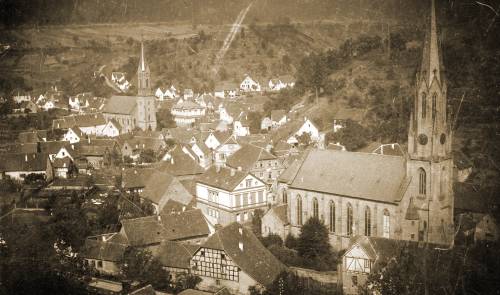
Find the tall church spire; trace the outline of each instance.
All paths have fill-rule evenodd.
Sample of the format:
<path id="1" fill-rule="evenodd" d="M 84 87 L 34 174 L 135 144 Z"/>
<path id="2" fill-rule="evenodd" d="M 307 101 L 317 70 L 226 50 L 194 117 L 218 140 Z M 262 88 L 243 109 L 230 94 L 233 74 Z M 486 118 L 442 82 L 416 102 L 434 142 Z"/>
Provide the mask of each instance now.
<path id="1" fill-rule="evenodd" d="M 449 157 L 451 152 L 451 131 L 448 123 L 447 104 L 447 89 L 438 37 L 438 31 L 436 17 L 435 0 L 431 0 L 430 18 L 427 24 L 426 35 L 424 41 L 421 67 L 417 78 L 416 89 L 416 93 L 410 125 L 408 144 L 408 151 L 410 156 L 414 159 L 432 159 Z"/>
<path id="2" fill-rule="evenodd" d="M 138 74 L 138 95 L 142 96 L 151 95 L 151 91 L 150 70 L 148 64 L 146 63 L 144 49 L 144 45 L 142 41 L 141 42 L 141 49 L 140 58 L 139 62 L 137 76 Z"/>
<path id="3" fill-rule="evenodd" d="M 420 72 L 420 78 L 421 82 L 425 81 L 429 87 L 435 78 L 436 78 L 439 83 L 443 83 L 444 78 L 443 75 L 444 70 L 442 67 L 443 65 L 440 52 L 440 47 L 438 41 L 438 32 L 437 28 L 436 19 L 435 0 L 431 0 L 430 26 L 429 24 L 426 31 L 426 36 L 424 41 L 422 62 Z"/>

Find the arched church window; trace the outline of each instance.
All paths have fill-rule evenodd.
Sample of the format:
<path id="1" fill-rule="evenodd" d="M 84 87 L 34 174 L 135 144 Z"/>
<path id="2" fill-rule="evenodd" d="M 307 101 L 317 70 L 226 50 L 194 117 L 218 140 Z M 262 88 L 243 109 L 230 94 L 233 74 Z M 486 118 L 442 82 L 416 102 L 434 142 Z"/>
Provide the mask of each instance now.
<path id="1" fill-rule="evenodd" d="M 297 195 L 297 204 L 296 208 L 297 222 L 298 225 L 302 225 L 302 200 L 300 195 Z"/>
<path id="2" fill-rule="evenodd" d="M 332 201 L 330 201 L 329 204 L 329 231 L 333 233 L 334 231 L 335 233 L 335 203 Z"/>
<path id="3" fill-rule="evenodd" d="M 421 109 L 422 107 L 421 114 L 422 118 L 426 118 L 426 112 L 427 108 L 426 103 L 426 93 L 424 92 L 422 93 L 421 102 Z"/>
<path id="4" fill-rule="evenodd" d="M 419 168 L 419 194 L 422 195 L 426 195 L 426 173 L 424 169 L 423 168 Z"/>
<path id="5" fill-rule="evenodd" d="M 436 115 L 436 109 L 437 93 L 434 93 L 432 97 L 432 118 L 434 119 Z"/>
<path id="6" fill-rule="evenodd" d="M 390 236 L 390 214 L 388 210 L 386 209 L 384 209 L 383 214 L 383 218 L 382 222 L 383 228 L 383 237 L 385 238 L 389 238 Z"/>
<path id="7" fill-rule="evenodd" d="M 350 203 L 348 203 L 347 206 L 347 222 L 346 227 L 347 225 L 346 232 L 348 236 L 349 236 L 353 234 L 353 211 L 352 207 Z"/>
<path id="8" fill-rule="evenodd" d="M 371 234 L 371 212 L 369 207 L 367 206 L 365 209 L 365 236 L 370 236 Z"/>
<path id="9" fill-rule="evenodd" d="M 313 217 L 315 218 L 319 218 L 319 209 L 318 202 L 317 198 L 313 198 Z"/>
<path id="10" fill-rule="evenodd" d="M 285 188 L 283 191 L 282 199 L 284 204 L 288 203 L 287 202 L 287 191 Z"/>

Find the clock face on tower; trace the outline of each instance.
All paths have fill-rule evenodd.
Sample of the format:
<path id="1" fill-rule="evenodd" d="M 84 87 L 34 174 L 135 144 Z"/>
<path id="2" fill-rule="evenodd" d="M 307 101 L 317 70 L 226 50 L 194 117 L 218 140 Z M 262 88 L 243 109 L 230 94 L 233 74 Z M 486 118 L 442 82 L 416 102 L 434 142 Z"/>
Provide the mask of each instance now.
<path id="1" fill-rule="evenodd" d="M 428 139 L 426 135 L 424 134 L 420 134 L 418 137 L 418 142 L 422 145 L 426 145 L 428 141 Z"/>

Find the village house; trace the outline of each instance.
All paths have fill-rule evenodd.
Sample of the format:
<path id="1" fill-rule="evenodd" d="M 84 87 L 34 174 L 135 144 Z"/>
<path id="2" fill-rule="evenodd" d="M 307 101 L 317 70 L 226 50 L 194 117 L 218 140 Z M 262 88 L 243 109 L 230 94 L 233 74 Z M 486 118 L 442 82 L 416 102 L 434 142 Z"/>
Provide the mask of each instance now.
<path id="1" fill-rule="evenodd" d="M 215 232 L 194 254 L 190 262 L 191 273 L 203 279 L 198 286 L 201 290 L 215 291 L 225 286 L 231 294 L 248 294 L 248 288 L 256 285 L 262 287 L 270 285 L 281 272 L 286 270 L 286 267 L 266 249 L 252 232 L 236 222 L 233 222 Z"/>
<path id="2" fill-rule="evenodd" d="M 48 165 L 49 160 L 47 154 L 32 153 L 33 154 L 0 154 L 0 179 L 5 179 L 7 176 L 13 179 L 22 181 L 27 175 L 32 174 L 46 175 L 52 171 L 48 172 L 50 170 L 50 165 Z"/>
<path id="3" fill-rule="evenodd" d="M 272 127 L 273 126 L 272 121 L 270 117 L 264 117 L 261 122 L 261 130 L 265 130 L 270 131 Z"/>
<path id="4" fill-rule="evenodd" d="M 220 104 L 218 107 L 219 116 L 219 120 L 222 121 L 226 122 L 228 124 L 232 124 L 234 119 L 229 113 L 226 108 L 225 108 L 223 104 Z"/>
<path id="5" fill-rule="evenodd" d="M 147 173 L 149 177 L 143 178 L 145 182 L 143 187 L 136 187 L 136 189 L 141 189 L 140 196 L 144 199 L 150 200 L 155 208 L 155 213 L 158 214 L 162 211 L 164 207 L 169 200 L 173 200 L 187 207 L 194 202 L 194 198 L 190 191 L 175 177 L 167 173 L 158 171 L 155 171 L 151 173 Z M 130 185 L 130 181 L 126 183 Z M 137 169 L 133 170 L 137 172 Z M 138 178 L 142 178 L 136 176 Z"/>
<path id="6" fill-rule="evenodd" d="M 288 75 L 284 75 L 286 76 L 281 76 L 277 78 L 271 79 L 269 80 L 268 85 L 268 89 L 271 91 L 279 91 L 283 89 L 289 88 L 293 88 L 295 85 L 295 81 L 293 77 Z"/>
<path id="7" fill-rule="evenodd" d="M 337 132 L 339 130 L 346 127 L 348 121 L 359 123 L 362 121 L 364 113 L 359 110 L 360 109 L 348 108 L 340 107 L 336 112 L 334 116 L 333 117 L 333 132 Z"/>
<path id="8" fill-rule="evenodd" d="M 241 222 L 245 222 L 251 219 L 255 209 L 261 209 L 267 207 L 267 199 L 266 184 L 256 177 L 249 173 L 232 168 L 217 167 L 213 166 L 202 175 L 196 179 L 196 194 L 197 208 L 200 208 L 212 224 L 219 224 L 226 225 L 234 221 Z"/>
<path id="9" fill-rule="evenodd" d="M 66 132 L 63 136 L 62 140 L 65 141 L 66 141 L 72 144 L 80 142 L 80 140 L 85 139 L 85 135 L 86 136 L 79 127 L 75 126 L 68 128 Z"/>
<path id="10" fill-rule="evenodd" d="M 244 92 L 259 92 L 261 91 L 261 87 L 260 83 L 251 78 L 249 75 L 245 75 L 245 76 L 244 80 L 240 83 L 240 90 Z"/>
<path id="11" fill-rule="evenodd" d="M 205 116 L 205 108 L 190 100 L 181 99 L 172 107 L 171 111 L 177 126 L 193 126 L 196 122 L 196 121 Z"/>
<path id="12" fill-rule="evenodd" d="M 248 171 L 269 185 L 273 184 L 284 169 L 281 163 L 276 156 L 272 154 L 266 149 L 250 144 L 243 144 L 241 148 L 233 154 L 227 158 L 226 165 L 230 167 L 244 171 Z"/>
<path id="13" fill-rule="evenodd" d="M 121 187 L 125 192 L 130 194 L 135 193 L 141 194 L 143 192 L 147 182 L 151 175 L 158 171 L 153 168 L 137 168 L 122 168 L 121 175 Z"/>
<path id="14" fill-rule="evenodd" d="M 244 112 L 241 112 L 239 116 L 233 121 L 233 135 L 237 137 L 242 137 L 250 135 L 250 123 L 248 119 L 248 114 Z"/>
<path id="15" fill-rule="evenodd" d="M 115 276 L 121 274 L 121 266 L 127 245 L 123 244 L 110 242 L 109 240 L 112 235 L 104 235 L 88 237 L 85 242 L 81 255 L 87 265 L 93 267 L 98 272 L 102 274 Z"/>
<path id="16" fill-rule="evenodd" d="M 173 241 L 163 241 L 155 252 L 154 255 L 160 262 L 165 270 L 169 271 L 170 279 L 175 280 L 179 274 L 188 274 L 191 272 L 190 265 L 190 261 L 194 254 L 199 248 L 201 246 L 185 244 Z"/>
<path id="17" fill-rule="evenodd" d="M 141 42 L 141 54 L 137 72 L 138 78 L 138 96 L 112 96 L 106 103 L 102 112 L 106 120 L 110 120 L 113 119 L 120 124 L 122 129 L 121 132 L 126 133 L 133 131 L 135 128 L 139 128 L 143 130 L 156 130 L 157 126 L 155 97 L 152 96 L 149 64 L 145 62 L 144 47 Z"/>
<path id="18" fill-rule="evenodd" d="M 83 133 L 87 135 L 95 135 L 106 126 L 106 120 L 102 114 L 82 114 L 76 115 L 66 116 L 58 119 L 54 119 L 52 123 L 52 128 L 66 130 L 73 127 L 78 127 L 81 131 Z"/>
<path id="19" fill-rule="evenodd" d="M 288 143 L 292 144 L 294 143 L 292 137 L 296 139 L 304 134 L 309 134 L 311 140 L 315 142 L 317 142 L 321 141 L 322 137 L 322 135 L 319 130 L 314 123 L 310 120 L 306 118 L 304 118 L 304 122 L 300 128 L 295 132 L 293 136 L 288 139 Z"/>
<path id="20" fill-rule="evenodd" d="M 48 130 L 33 130 L 31 131 L 20 132 L 17 140 L 20 143 L 35 143 L 45 141 L 47 141 L 48 137 L 49 137 Z"/>
<path id="21" fill-rule="evenodd" d="M 271 113 L 272 128 L 278 128 L 285 124 L 288 120 L 287 115 L 285 110 L 272 110 Z"/>
<path id="22" fill-rule="evenodd" d="M 214 91 L 214 96 L 222 99 L 227 98 L 231 99 L 235 98 L 238 94 L 239 87 L 236 83 L 228 82 L 222 82 L 224 83 L 217 84 Z"/>

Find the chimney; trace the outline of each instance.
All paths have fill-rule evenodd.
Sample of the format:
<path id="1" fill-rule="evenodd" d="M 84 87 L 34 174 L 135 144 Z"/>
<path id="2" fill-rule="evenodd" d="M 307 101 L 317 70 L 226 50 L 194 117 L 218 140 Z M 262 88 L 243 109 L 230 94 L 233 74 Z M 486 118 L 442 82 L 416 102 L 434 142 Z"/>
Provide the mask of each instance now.
<path id="1" fill-rule="evenodd" d="M 160 222 L 161 222 L 161 215 L 157 215 L 157 221 Z"/>
<path id="2" fill-rule="evenodd" d="M 243 251 L 244 249 L 243 245 L 243 242 L 239 242 L 239 247 L 240 251 L 244 252 Z"/>
<path id="3" fill-rule="evenodd" d="M 28 162 L 28 156 L 29 155 L 25 154 L 25 162 Z"/>
<path id="4" fill-rule="evenodd" d="M 182 208 L 182 212 L 184 212 L 186 208 L 184 205 Z"/>
<path id="5" fill-rule="evenodd" d="M 72 143 L 71 147 L 73 151 L 74 149 L 74 145 Z"/>
<path id="6" fill-rule="evenodd" d="M 171 157 L 170 162 L 173 166 L 174 163 L 174 159 L 175 158 Z"/>
<path id="7" fill-rule="evenodd" d="M 216 173 L 219 173 L 221 169 L 221 167 L 220 166 L 216 166 Z"/>
<path id="8" fill-rule="evenodd" d="M 101 239 L 104 243 L 106 240 L 106 239 L 105 235 L 103 235 L 102 234 Z"/>
<path id="9" fill-rule="evenodd" d="M 235 170 L 234 168 L 231 168 L 230 173 L 231 176 L 235 176 L 236 171 Z"/>
<path id="10" fill-rule="evenodd" d="M 239 234 L 242 235 L 243 233 L 241 226 L 239 229 Z"/>
<path id="11" fill-rule="evenodd" d="M 137 170 L 134 170 L 134 174 L 137 174 Z"/>
<path id="12" fill-rule="evenodd" d="M 242 167 L 240 166 L 238 166 L 237 169 L 238 171 L 242 171 Z"/>
<path id="13" fill-rule="evenodd" d="M 90 137 L 88 137 L 88 144 L 90 144 Z"/>

